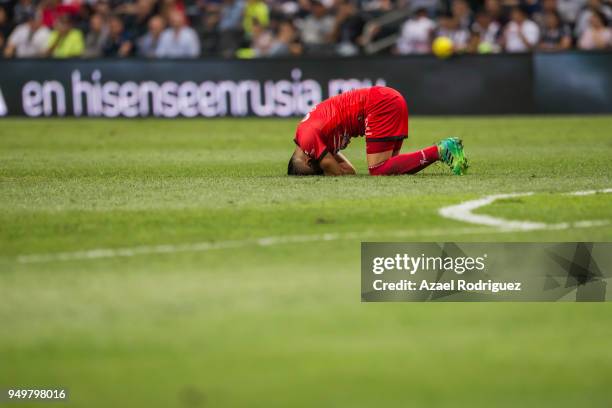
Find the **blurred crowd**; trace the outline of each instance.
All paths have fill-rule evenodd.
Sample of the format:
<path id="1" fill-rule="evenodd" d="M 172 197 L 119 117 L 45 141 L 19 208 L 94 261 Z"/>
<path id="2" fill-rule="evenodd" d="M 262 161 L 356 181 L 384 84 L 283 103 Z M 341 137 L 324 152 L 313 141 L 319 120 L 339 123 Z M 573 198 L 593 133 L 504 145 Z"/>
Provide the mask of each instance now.
<path id="1" fill-rule="evenodd" d="M 5 58 L 137 57 L 156 58 L 189 58 L 215 56 L 246 58 L 312 55 L 335 55 L 348 56 L 373 53 L 418 54 L 430 53 L 432 41 L 440 35 L 452 39 L 456 52 L 475 53 L 553 51 L 570 49 L 599 50 L 612 48 L 612 0 L 472 0 L 127 0 L 0 0 L 0 54 Z"/>

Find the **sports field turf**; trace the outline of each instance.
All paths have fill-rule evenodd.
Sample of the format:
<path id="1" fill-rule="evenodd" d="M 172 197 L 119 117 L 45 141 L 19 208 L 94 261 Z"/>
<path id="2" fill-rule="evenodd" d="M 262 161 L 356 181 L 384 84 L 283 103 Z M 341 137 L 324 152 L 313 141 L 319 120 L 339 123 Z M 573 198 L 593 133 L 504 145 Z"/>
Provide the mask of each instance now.
<path id="1" fill-rule="evenodd" d="M 366 175 L 363 139 L 354 140 L 346 152 L 361 174 L 346 178 L 290 178 L 285 175 L 296 120 L 1 120 L 0 132 L 0 386 L 61 386 L 70 389 L 71 406 L 86 407 L 441 407 L 609 407 L 612 403 L 612 304 L 360 303 L 359 246 L 360 240 L 421 241 L 612 241 L 612 224 L 580 228 L 511 232 L 440 218 L 439 208 L 496 193 L 536 192 L 531 196 L 498 201 L 477 211 L 509 219 L 556 223 L 594 220 L 612 222 L 612 194 L 569 196 L 563 193 L 612 187 L 612 116 L 573 117 L 411 118 L 411 136 L 403 150 L 419 148 L 448 135 L 462 136 L 472 166 L 469 176 L 455 177 L 439 164 L 418 175 L 374 178 Z"/>

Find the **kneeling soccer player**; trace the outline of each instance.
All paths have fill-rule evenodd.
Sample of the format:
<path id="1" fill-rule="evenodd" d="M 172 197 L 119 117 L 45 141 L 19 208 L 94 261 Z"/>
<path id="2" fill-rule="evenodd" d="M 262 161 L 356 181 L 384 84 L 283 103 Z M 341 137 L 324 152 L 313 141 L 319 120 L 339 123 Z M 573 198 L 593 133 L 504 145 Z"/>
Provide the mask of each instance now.
<path id="1" fill-rule="evenodd" d="M 298 126 L 294 140 L 297 146 L 289 162 L 288 175 L 322 175 L 335 176 L 355 174 L 355 170 L 351 163 L 339 152 L 349 144 L 351 138 L 365 135 L 368 168 L 371 175 L 387 175 L 414 174 L 431 164 L 439 160 L 449 165 L 453 173 L 459 175 L 464 174 L 468 167 L 461 140 L 454 138 L 447 138 L 436 144 L 415 152 L 399 154 L 404 139 L 408 137 L 408 112 L 406 103 L 400 92 L 388 87 L 375 86 L 346 92 L 328 99 L 315 106 L 305 117 Z"/>

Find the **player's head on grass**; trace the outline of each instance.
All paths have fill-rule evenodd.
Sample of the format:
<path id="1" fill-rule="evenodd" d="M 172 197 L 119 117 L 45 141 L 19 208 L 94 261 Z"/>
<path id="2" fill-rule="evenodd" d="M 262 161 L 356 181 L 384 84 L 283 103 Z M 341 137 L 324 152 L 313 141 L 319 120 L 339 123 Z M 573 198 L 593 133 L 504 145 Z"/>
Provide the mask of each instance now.
<path id="1" fill-rule="evenodd" d="M 316 160 L 312 159 L 308 156 L 297 146 L 288 163 L 288 169 L 287 174 L 291 176 L 307 176 L 322 175 L 323 171 Z"/>

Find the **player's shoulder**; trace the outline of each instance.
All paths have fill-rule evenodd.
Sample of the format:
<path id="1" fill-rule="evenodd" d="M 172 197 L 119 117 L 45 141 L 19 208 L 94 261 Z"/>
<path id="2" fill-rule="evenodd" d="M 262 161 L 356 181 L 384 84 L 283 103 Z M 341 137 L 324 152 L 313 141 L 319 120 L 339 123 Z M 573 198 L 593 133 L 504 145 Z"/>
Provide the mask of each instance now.
<path id="1" fill-rule="evenodd" d="M 377 86 L 373 86 L 370 88 L 370 94 L 375 96 L 376 97 L 398 96 L 401 96 L 401 93 L 397 90 L 391 87 L 385 86 L 375 85 Z"/>
<path id="2" fill-rule="evenodd" d="M 371 89 L 375 89 L 380 91 L 395 92 L 399 92 L 398 90 L 392 87 L 384 85 L 375 85 L 369 88 Z"/>
<path id="3" fill-rule="evenodd" d="M 345 91 L 339 94 L 334 97 L 335 101 L 339 101 L 348 99 L 349 100 L 360 97 L 364 95 L 368 95 L 374 89 L 380 86 L 372 86 L 370 87 L 358 88 Z"/>

